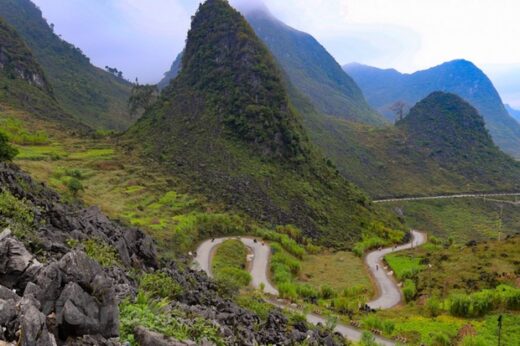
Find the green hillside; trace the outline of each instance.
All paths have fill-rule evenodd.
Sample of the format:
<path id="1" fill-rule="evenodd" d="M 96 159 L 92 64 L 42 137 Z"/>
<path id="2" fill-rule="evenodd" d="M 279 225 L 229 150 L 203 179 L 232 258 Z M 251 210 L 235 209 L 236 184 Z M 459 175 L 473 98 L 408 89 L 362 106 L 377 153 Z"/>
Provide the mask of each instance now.
<path id="1" fill-rule="evenodd" d="M 426 70 L 416 72 L 412 74 L 402 74 L 393 69 L 384 70 L 368 66 L 353 64 L 345 66 L 345 71 L 351 75 L 363 91 L 370 105 L 392 120 L 396 120 L 396 113 L 390 108 L 398 101 L 404 102 L 406 110 L 434 91 L 443 91 L 456 94 L 466 100 L 480 112 L 495 143 L 505 152 L 515 157 L 520 157 L 520 124 L 511 117 L 504 106 L 499 94 L 490 80 L 477 66 L 467 60 L 454 60 Z"/>
<path id="2" fill-rule="evenodd" d="M 377 220 L 382 220 L 386 216 L 379 216 L 363 193 L 340 177 L 312 147 L 301 124 L 301 119 L 289 101 L 281 75 L 272 57 L 243 17 L 223 0 L 210 0 L 200 6 L 192 22 L 182 63 L 182 70 L 175 80 L 164 90 L 160 99 L 126 134 L 127 145 L 137 149 L 161 162 L 176 175 L 189 182 L 193 189 L 259 220 L 280 224 L 295 224 L 303 228 L 306 234 L 320 239 L 322 243 L 341 246 L 360 238 L 362 232 Z"/>
<path id="3" fill-rule="evenodd" d="M 493 143 L 483 125 L 482 119 L 474 109 L 459 98 L 448 94 L 433 94 L 413 108 L 407 119 L 395 126 L 389 126 L 379 129 L 330 117 L 325 117 L 305 107 L 305 101 L 297 103 L 299 109 L 305 109 L 305 124 L 314 141 L 336 165 L 343 175 L 375 197 L 444 194 L 457 192 L 519 190 L 520 168 L 512 159 L 498 150 Z"/>
<path id="4" fill-rule="evenodd" d="M 0 19 L 0 104 L 6 107 L 12 107 L 27 111 L 39 118 L 55 121 L 62 125 L 75 130 L 88 131 L 88 127 L 80 123 L 62 109 L 56 101 L 52 87 L 48 83 L 47 78 L 43 70 L 36 61 L 31 51 L 14 29 Z"/>
<path id="5" fill-rule="evenodd" d="M 0 0 L 0 16 L 22 36 L 46 74 L 49 82 L 60 105 L 64 110 L 92 127 L 119 130 L 125 129 L 135 121 L 127 112 L 127 102 L 131 87 L 130 83 L 120 79 L 92 65 L 87 57 L 82 53 L 80 49 L 63 40 L 55 34 L 43 17 L 41 11 L 29 0 Z"/>

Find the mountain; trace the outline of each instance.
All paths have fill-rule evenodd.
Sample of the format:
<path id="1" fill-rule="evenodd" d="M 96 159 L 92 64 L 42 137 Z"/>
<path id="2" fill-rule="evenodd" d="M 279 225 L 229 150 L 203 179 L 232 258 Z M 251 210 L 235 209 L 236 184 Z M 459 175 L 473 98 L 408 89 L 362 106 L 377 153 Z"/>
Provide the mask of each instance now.
<path id="1" fill-rule="evenodd" d="M 54 91 L 54 95 L 61 106 L 64 110 L 92 127 L 119 130 L 125 129 L 136 120 L 127 112 L 127 101 L 130 94 L 131 84 L 92 65 L 89 60 L 80 50 L 56 35 L 43 17 L 41 11 L 29 0 L 0 0 L 0 16 L 22 36 L 46 74 L 49 83 Z"/>
<path id="2" fill-rule="evenodd" d="M 304 229 L 307 235 L 319 239 L 323 244 L 343 246 L 360 237 L 362 230 L 376 220 L 384 220 L 362 192 L 339 176 L 316 151 L 308 140 L 299 115 L 290 101 L 280 72 L 272 56 L 243 17 L 224 0 L 207 0 L 198 10 L 192 21 L 180 73 L 162 93 L 159 100 L 125 135 L 128 145 L 159 161 L 176 176 L 190 183 L 193 189 L 259 220 L 277 224 L 295 224 Z"/>
<path id="3" fill-rule="evenodd" d="M 0 104 L 5 106 L 30 112 L 35 116 L 49 120 L 53 120 L 69 128 L 77 130 L 85 131 L 89 130 L 86 126 L 80 123 L 62 109 L 56 101 L 53 90 L 43 70 L 36 60 L 34 56 L 29 48 L 15 30 L 0 18 Z"/>
<path id="4" fill-rule="evenodd" d="M 360 89 L 352 79 L 343 71 L 341 67 L 319 42 L 309 34 L 296 30 L 286 25 L 274 17 L 264 5 L 258 5 L 253 7 L 249 6 L 243 13 L 257 35 L 267 46 L 283 70 L 286 78 L 295 86 L 297 90 L 308 98 L 319 111 L 326 114 L 367 124 L 378 125 L 386 124 L 386 120 L 368 105 Z M 158 84 L 164 86 L 177 75 L 180 64 L 180 55 L 173 64 L 171 70 L 165 74 L 165 78 Z"/>
<path id="5" fill-rule="evenodd" d="M 510 105 L 504 104 L 506 105 L 504 105 L 507 110 L 511 116 L 512 117 L 520 123 L 520 110 L 513 109 Z"/>
<path id="6" fill-rule="evenodd" d="M 391 69 L 384 70 L 368 66 L 357 64 L 348 65 L 343 68 L 351 75 L 361 88 L 370 104 L 391 120 L 395 120 L 396 116 L 391 109 L 394 104 L 399 101 L 403 102 L 408 109 L 420 100 L 435 91 L 443 91 L 457 94 L 473 105 L 482 115 L 491 134 L 496 144 L 505 152 L 516 157 L 520 157 L 520 124 L 514 121 L 505 108 L 497 91 L 487 76 L 471 62 L 464 60 L 455 60 L 432 68 L 411 74 L 402 74 L 395 70 Z"/>
<path id="7" fill-rule="evenodd" d="M 484 121 L 476 109 L 457 95 L 440 92 L 434 92 L 414 106 L 406 117 L 397 123 L 398 127 L 404 129 L 407 135 L 407 144 L 414 147 L 418 151 L 435 160 L 441 167 L 461 174 L 471 181 L 479 180 L 485 177 L 494 177 L 499 180 L 508 179 L 520 179 L 520 165 L 496 147 L 485 126 Z"/>
<path id="8" fill-rule="evenodd" d="M 515 191 L 520 189 L 520 165 L 498 149 L 491 139 L 478 112 L 466 102 L 452 94 L 434 93 L 413 107 L 407 117 L 395 126 L 389 125 L 383 128 L 376 128 L 310 112 L 306 113 L 305 124 L 311 134 L 313 140 L 327 155 L 337 167 L 341 174 L 376 198 L 403 196 L 446 194 L 470 192 Z"/>
<path id="9" fill-rule="evenodd" d="M 184 52 L 180 52 L 177 56 L 170 68 L 170 70 L 165 73 L 163 78 L 157 85 L 160 90 L 162 90 L 168 86 L 171 80 L 173 80 L 179 73 L 181 69 L 182 63 L 182 57 Z"/>

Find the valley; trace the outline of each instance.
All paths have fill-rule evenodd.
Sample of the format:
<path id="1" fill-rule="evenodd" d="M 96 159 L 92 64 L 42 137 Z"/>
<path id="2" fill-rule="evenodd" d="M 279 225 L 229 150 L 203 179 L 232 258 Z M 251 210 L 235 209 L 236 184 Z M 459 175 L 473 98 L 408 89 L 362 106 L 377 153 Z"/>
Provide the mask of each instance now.
<path id="1" fill-rule="evenodd" d="M 111 68 L 105 71 L 95 66 L 83 52 L 56 34 L 39 7 L 28 0 L 0 0 L 0 289 L 0 345 L 31 345 L 124 346 L 179 345 L 494 346 L 500 336 L 502 345 L 520 346 L 520 162 L 516 158 L 517 127 L 508 121 L 514 110 L 506 107 L 487 76 L 468 60 L 458 60 L 411 75 L 359 65 L 341 66 L 315 37 L 284 24 L 262 4 L 236 9 L 226 0 L 206 0 L 195 11 L 183 50 L 157 86 L 129 82 Z M 387 108 L 402 97 L 405 101 L 396 120 Z"/>

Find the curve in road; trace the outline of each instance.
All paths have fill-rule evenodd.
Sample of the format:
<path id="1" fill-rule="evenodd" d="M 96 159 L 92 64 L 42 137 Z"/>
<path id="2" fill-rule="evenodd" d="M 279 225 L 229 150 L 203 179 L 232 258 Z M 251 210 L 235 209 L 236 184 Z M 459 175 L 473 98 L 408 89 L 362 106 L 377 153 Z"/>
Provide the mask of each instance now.
<path id="1" fill-rule="evenodd" d="M 270 247 L 266 244 L 253 238 L 243 237 L 227 237 L 203 241 L 197 249 L 195 260 L 195 266 L 201 270 L 205 271 L 209 276 L 212 276 L 211 267 L 211 262 L 213 254 L 217 246 L 227 240 L 232 239 L 239 239 L 253 252 L 253 258 L 251 262 L 252 287 L 259 288 L 263 283 L 265 292 L 277 297 L 278 292 L 270 282 L 267 275 L 270 252 Z M 378 250 L 372 252 L 367 255 L 365 261 L 377 284 L 379 294 L 377 298 L 367 304 L 374 309 L 387 309 L 397 305 L 401 302 L 401 291 L 390 275 L 383 270 L 382 261 L 383 257 L 389 253 L 400 251 L 424 244 L 426 240 L 425 234 L 416 231 L 412 231 L 412 240 L 410 243 L 395 247 Z M 334 330 L 338 332 L 348 339 L 355 341 L 360 341 L 363 331 L 354 327 L 342 324 L 338 324 Z M 315 325 L 319 323 L 326 324 L 327 319 L 316 314 L 311 313 L 306 315 L 307 321 Z M 376 342 L 381 345 L 386 346 L 393 346 L 396 342 L 380 337 L 376 336 Z M 275 300 L 269 300 L 275 305 L 282 308 L 287 308 L 287 306 Z"/>
<path id="2" fill-rule="evenodd" d="M 399 246 L 374 251 L 368 254 L 365 259 L 365 262 L 374 278 L 377 285 L 379 294 L 377 298 L 366 304 L 373 309 L 389 309 L 399 304 L 402 298 L 401 291 L 394 281 L 392 276 L 384 270 L 383 261 L 384 256 L 390 253 L 401 251 L 422 245 L 426 242 L 427 238 L 426 235 L 417 231 L 412 231 L 412 242 Z"/>

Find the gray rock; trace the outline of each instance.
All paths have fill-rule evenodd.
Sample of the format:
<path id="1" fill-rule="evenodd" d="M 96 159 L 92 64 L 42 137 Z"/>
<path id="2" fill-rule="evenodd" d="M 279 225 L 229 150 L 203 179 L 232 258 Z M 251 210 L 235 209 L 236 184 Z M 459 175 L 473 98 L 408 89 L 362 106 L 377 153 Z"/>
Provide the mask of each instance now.
<path id="1" fill-rule="evenodd" d="M 64 283 L 74 282 L 83 287 L 91 287 L 91 283 L 96 276 L 102 272 L 102 268 L 97 262 L 90 258 L 82 251 L 72 251 L 62 257 L 58 264 L 59 268 L 64 274 L 63 279 Z"/>
<path id="2" fill-rule="evenodd" d="M 18 301 L 22 298 L 16 294 L 13 290 L 6 287 L 0 285 L 0 299 L 5 300 L 13 300 Z"/>
<path id="3" fill-rule="evenodd" d="M 30 266 L 37 268 L 41 267 L 41 264 L 28 252 L 23 244 L 14 238 L 12 236 L 10 230 L 4 230 L 0 235 L 0 284 L 12 289 L 22 280 L 22 276 Z"/>
<path id="4" fill-rule="evenodd" d="M 35 298 L 29 295 L 29 296 L 22 299 L 20 303 L 20 326 L 21 324 L 20 346 L 57 346 L 54 336 L 48 332 L 46 324 L 46 318 L 39 310 L 39 304 Z"/>
<path id="5" fill-rule="evenodd" d="M 180 341 L 174 338 L 165 336 L 159 333 L 152 331 L 140 326 L 138 326 L 134 329 L 134 333 L 136 340 L 140 346 L 213 346 L 214 344 L 206 340 L 202 340 L 198 342 L 188 341 Z"/>
<path id="6" fill-rule="evenodd" d="M 17 303 L 13 300 L 4 300 L 0 299 L 0 326 L 4 326 L 15 319 L 17 315 L 16 304 Z"/>

